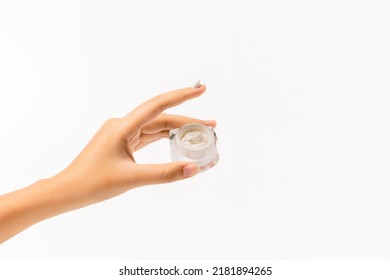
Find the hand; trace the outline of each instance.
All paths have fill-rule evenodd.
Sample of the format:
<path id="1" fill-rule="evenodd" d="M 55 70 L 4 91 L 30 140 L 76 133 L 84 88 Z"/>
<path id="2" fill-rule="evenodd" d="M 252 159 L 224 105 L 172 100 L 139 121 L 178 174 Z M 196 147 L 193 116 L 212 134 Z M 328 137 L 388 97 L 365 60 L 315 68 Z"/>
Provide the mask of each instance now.
<path id="1" fill-rule="evenodd" d="M 144 185 L 166 183 L 190 177 L 198 173 L 199 169 L 196 164 L 183 162 L 175 162 L 163 164 L 136 164 L 134 157 L 134 152 L 159 139 L 169 137 L 169 130 L 180 127 L 188 123 L 198 123 L 215 127 L 215 121 L 206 121 L 175 115 L 164 114 L 163 111 L 171 107 L 176 106 L 188 100 L 199 96 L 205 92 L 206 87 L 202 85 L 197 88 L 186 88 L 159 95 L 142 104 L 123 118 L 111 119 L 106 122 L 76 159 L 59 176 L 72 177 L 85 189 L 88 201 L 93 202 L 103 200 L 122 193 L 132 188 Z"/>
<path id="2" fill-rule="evenodd" d="M 169 136 L 169 130 L 190 123 L 199 123 L 209 126 L 216 126 L 215 121 L 204 121 L 181 116 L 163 114 L 165 109 L 178 105 L 188 100 L 199 96 L 206 91 L 205 85 L 195 88 L 186 88 L 159 95 L 139 106 L 125 117 L 107 120 L 83 150 L 67 168 L 52 178 L 41 180 L 28 187 L 0 196 L 0 243 L 32 225 L 50 217 L 107 199 L 139 186 L 153 184 L 166 183 L 194 176 L 199 170 L 195 163 L 177 162 L 162 164 L 137 164 L 134 159 L 134 152 L 155 141 Z"/>

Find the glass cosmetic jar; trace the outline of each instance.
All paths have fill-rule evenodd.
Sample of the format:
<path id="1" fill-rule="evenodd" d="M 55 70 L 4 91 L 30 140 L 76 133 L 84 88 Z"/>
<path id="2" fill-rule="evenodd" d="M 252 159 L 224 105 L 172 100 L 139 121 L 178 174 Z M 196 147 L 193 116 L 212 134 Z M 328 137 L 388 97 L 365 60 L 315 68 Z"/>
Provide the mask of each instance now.
<path id="1" fill-rule="evenodd" d="M 212 127 L 202 125 L 202 124 L 191 123 L 185 125 L 180 128 L 170 130 L 170 137 L 171 155 L 172 161 L 180 161 L 193 162 L 197 164 L 202 172 L 209 169 L 216 165 L 219 159 L 219 155 L 216 147 L 217 137 L 215 132 Z"/>

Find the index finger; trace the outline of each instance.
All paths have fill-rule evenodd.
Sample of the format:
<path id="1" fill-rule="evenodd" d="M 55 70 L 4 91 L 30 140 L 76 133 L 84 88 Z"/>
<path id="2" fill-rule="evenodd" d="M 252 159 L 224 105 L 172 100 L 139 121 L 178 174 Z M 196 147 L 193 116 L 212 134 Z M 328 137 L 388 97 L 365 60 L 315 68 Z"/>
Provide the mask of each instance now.
<path id="1" fill-rule="evenodd" d="M 167 109 L 178 105 L 186 101 L 199 96 L 205 92 L 206 88 L 204 85 L 201 85 L 197 88 L 193 88 L 189 87 L 181 89 L 158 95 L 136 107 L 134 110 L 124 117 L 125 124 L 127 128 L 131 130 L 135 128 L 141 128 L 145 125 L 153 120 L 160 115 L 163 111 Z"/>

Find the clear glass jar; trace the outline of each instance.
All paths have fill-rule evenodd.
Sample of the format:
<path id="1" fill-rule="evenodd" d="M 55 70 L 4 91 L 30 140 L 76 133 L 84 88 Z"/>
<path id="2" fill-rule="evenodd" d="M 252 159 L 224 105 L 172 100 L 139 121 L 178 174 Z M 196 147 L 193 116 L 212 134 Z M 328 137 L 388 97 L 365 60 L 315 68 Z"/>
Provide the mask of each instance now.
<path id="1" fill-rule="evenodd" d="M 212 127 L 205 126 L 201 124 L 192 123 L 184 125 L 180 128 L 170 130 L 170 135 L 171 155 L 172 161 L 178 161 L 193 162 L 197 164 L 202 172 L 209 169 L 216 165 L 219 159 L 219 155 L 216 148 L 217 138 L 216 134 Z"/>

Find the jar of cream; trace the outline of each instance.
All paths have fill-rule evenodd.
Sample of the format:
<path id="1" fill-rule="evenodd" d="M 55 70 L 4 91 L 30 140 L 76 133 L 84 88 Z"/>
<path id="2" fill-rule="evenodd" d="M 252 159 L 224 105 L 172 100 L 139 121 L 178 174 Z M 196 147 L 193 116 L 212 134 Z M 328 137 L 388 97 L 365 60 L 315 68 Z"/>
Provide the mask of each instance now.
<path id="1" fill-rule="evenodd" d="M 170 137 L 171 155 L 172 161 L 180 161 L 193 162 L 197 164 L 202 172 L 209 169 L 216 165 L 219 159 L 219 155 L 216 147 L 217 137 L 215 132 L 212 127 L 205 126 L 201 124 L 191 123 L 178 128 L 170 130 Z"/>

